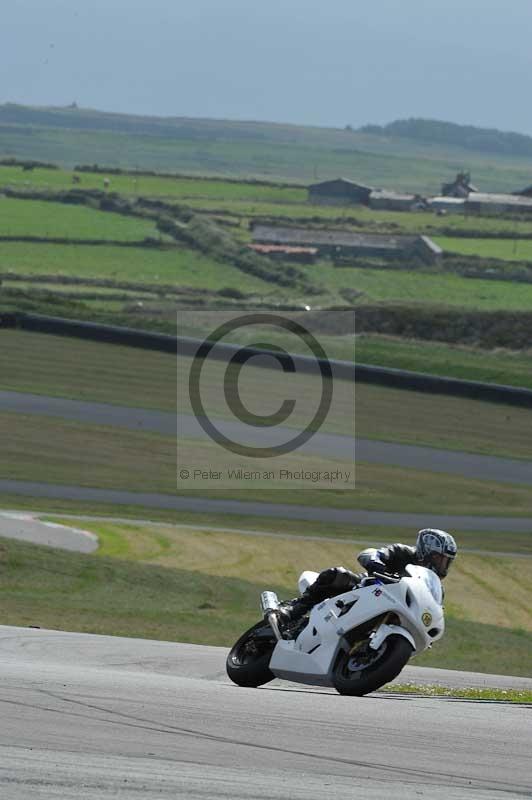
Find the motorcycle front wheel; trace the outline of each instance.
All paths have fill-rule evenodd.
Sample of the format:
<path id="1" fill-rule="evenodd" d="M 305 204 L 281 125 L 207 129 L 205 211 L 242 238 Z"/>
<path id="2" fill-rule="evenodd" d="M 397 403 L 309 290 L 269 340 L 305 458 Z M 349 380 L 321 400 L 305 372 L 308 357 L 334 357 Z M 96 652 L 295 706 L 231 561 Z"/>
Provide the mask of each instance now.
<path id="1" fill-rule="evenodd" d="M 275 677 L 268 667 L 276 642 L 272 629 L 267 622 L 261 621 L 243 634 L 231 649 L 227 657 L 226 670 L 229 677 L 235 684 L 244 687 L 257 687 L 269 682 Z"/>
<path id="2" fill-rule="evenodd" d="M 357 644 L 347 652 L 340 653 L 333 671 L 333 685 L 341 695 L 361 696 L 374 691 L 395 678 L 401 671 L 411 657 L 413 650 L 412 646 L 403 636 L 393 635 L 386 638 L 378 650 L 373 650 L 369 646 L 369 639 Z"/>

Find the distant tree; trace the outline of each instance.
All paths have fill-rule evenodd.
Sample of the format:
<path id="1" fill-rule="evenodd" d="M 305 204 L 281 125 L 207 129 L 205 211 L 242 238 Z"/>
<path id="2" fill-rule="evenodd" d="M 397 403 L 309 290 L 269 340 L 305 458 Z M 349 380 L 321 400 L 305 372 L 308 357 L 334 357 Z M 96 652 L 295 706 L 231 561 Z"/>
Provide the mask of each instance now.
<path id="1" fill-rule="evenodd" d="M 396 120 L 384 126 L 372 125 L 367 125 L 360 128 L 360 132 L 391 137 L 403 138 L 461 147 L 465 149 L 483 152 L 532 156 L 532 137 L 521 134 L 452 123 L 442 121 L 418 118 L 412 118 L 404 120 Z"/>

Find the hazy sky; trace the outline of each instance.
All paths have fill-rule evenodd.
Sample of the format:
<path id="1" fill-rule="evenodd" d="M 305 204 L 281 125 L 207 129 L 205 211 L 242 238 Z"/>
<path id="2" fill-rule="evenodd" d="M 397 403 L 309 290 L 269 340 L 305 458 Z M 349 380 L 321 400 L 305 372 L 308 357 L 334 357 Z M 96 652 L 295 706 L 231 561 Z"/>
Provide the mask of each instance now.
<path id="1" fill-rule="evenodd" d="M 529 101 L 532 70 L 532 2 L 528 0 L 266 0 L 21 0 L 2 0 L 0 31 L 0 100 L 38 105 L 64 105 L 75 100 L 80 106 L 134 113 L 264 120 L 336 126 L 381 123 L 414 115 L 532 133 L 532 105 Z"/>

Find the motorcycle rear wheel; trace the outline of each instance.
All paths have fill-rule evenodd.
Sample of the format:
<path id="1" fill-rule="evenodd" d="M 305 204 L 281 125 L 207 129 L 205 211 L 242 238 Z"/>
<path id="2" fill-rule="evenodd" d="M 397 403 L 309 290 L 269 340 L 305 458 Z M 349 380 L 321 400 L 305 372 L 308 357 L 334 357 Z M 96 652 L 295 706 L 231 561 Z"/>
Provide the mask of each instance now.
<path id="1" fill-rule="evenodd" d="M 269 682 L 275 677 L 268 667 L 276 642 L 273 632 L 267 622 L 261 621 L 244 633 L 230 650 L 226 662 L 226 670 L 230 679 L 239 686 L 256 688 Z"/>
<path id="2" fill-rule="evenodd" d="M 377 651 L 372 651 L 369 647 L 369 640 L 353 654 L 353 651 L 342 652 L 338 658 L 333 671 L 333 685 L 341 695 L 362 696 L 375 690 L 397 677 L 412 655 L 413 649 L 411 645 L 403 636 L 393 635 L 388 637 Z M 368 658 L 368 665 L 364 666 L 364 657 Z"/>

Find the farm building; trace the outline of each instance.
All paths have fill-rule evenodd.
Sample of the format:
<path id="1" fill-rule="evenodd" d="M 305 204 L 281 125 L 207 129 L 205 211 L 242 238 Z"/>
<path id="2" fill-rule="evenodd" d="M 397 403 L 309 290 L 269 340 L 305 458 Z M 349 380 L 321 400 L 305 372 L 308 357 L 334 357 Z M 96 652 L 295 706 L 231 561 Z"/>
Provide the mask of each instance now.
<path id="1" fill-rule="evenodd" d="M 319 254 L 343 258 L 348 257 L 369 256 L 390 259 L 402 258 L 416 256 L 427 262 L 432 262 L 441 256 L 442 250 L 426 236 L 401 236 L 357 233 L 339 230 L 281 227 L 258 224 L 252 227 L 254 243 L 298 247 L 316 248 Z"/>
<path id="2" fill-rule="evenodd" d="M 444 211 L 447 213 L 464 213 L 465 209 L 465 199 L 461 198 L 441 196 L 435 197 L 428 200 L 428 205 L 430 210 L 439 211 Z"/>
<path id="3" fill-rule="evenodd" d="M 371 192 L 369 199 L 369 206 L 374 209 L 381 210 L 412 211 L 412 210 L 422 208 L 426 206 L 426 202 L 420 195 L 404 194 L 383 190 L 376 190 Z"/>
<path id="4" fill-rule="evenodd" d="M 308 198 L 309 202 L 319 204 L 339 205 L 354 204 L 362 204 L 367 205 L 373 188 L 344 178 L 340 178 L 319 183 L 313 184 L 308 187 Z"/>
<path id="5" fill-rule="evenodd" d="M 528 197 L 519 195 L 507 194 L 477 193 L 465 200 L 465 213 L 495 214 L 500 213 L 532 214 L 532 197 Z"/>
<path id="6" fill-rule="evenodd" d="M 520 196 L 528 197 L 532 197 L 532 185 L 529 186 L 519 191 L 515 192 L 512 193 L 512 194 Z"/>
<path id="7" fill-rule="evenodd" d="M 470 193 L 475 193 L 479 191 L 471 182 L 471 177 L 469 172 L 459 172 L 456 176 L 455 180 L 449 183 L 442 184 L 441 194 L 447 197 L 464 198 L 468 197 Z"/>

